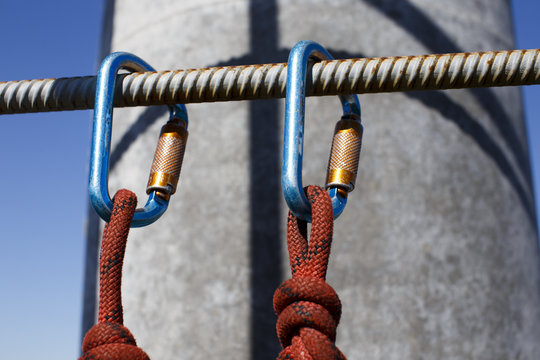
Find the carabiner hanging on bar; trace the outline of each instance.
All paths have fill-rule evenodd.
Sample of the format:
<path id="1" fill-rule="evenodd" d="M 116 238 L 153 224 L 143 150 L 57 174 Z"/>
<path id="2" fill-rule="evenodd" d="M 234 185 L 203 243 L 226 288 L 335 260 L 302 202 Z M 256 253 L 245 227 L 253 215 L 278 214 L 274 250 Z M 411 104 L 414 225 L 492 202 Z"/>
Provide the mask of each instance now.
<path id="1" fill-rule="evenodd" d="M 291 50 L 288 61 L 286 98 L 285 107 L 284 142 L 282 173 L 282 187 L 285 199 L 290 210 L 298 217 L 307 221 L 311 221 L 311 206 L 303 190 L 302 179 L 302 169 L 305 105 L 305 85 L 309 60 L 333 60 L 330 54 L 318 43 L 311 41 L 300 41 Z M 363 129 L 361 123 L 361 110 L 357 95 L 339 95 L 343 110 L 343 115 L 340 121 L 336 124 L 328 168 L 326 186 L 332 199 L 334 218 L 338 217 L 346 205 L 348 193 L 353 190 L 356 177 Z"/>
<path id="2" fill-rule="evenodd" d="M 156 71 L 148 64 L 133 54 L 122 52 L 116 52 L 105 58 L 100 67 L 97 78 L 89 174 L 89 188 L 90 202 L 95 210 L 103 220 L 109 221 L 113 207 L 108 188 L 109 157 L 112 126 L 114 93 L 117 73 L 121 68 L 134 72 Z M 188 120 L 187 112 L 184 105 L 179 104 L 170 107 L 169 121 L 163 126 L 154 158 L 147 187 L 148 201 L 144 207 L 136 210 L 131 227 L 141 227 L 150 224 L 158 219 L 167 209 L 170 195 L 175 192 L 179 176 L 188 134 L 187 132 Z"/>

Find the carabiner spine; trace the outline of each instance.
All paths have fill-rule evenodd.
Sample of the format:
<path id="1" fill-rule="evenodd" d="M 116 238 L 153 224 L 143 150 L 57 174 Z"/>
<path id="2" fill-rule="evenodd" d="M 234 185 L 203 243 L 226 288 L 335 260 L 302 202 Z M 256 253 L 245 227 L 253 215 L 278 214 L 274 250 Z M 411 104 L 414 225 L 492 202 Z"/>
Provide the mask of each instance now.
<path id="1" fill-rule="evenodd" d="M 150 65 L 135 55 L 123 52 L 116 52 L 108 56 L 101 64 L 97 78 L 90 162 L 89 177 L 89 195 L 92 206 L 103 220 L 109 221 L 113 208 L 113 204 L 108 191 L 109 157 L 112 126 L 115 87 L 118 70 L 123 69 L 134 71 L 155 71 Z M 151 191 L 144 207 L 136 209 L 131 226 L 140 227 L 153 223 L 165 212 L 168 206 L 168 196 L 176 190 L 176 182 L 169 180 L 158 179 L 160 183 L 166 182 L 166 188 L 163 192 Z M 178 179 L 179 169 L 181 165 L 187 137 L 188 116 L 184 104 L 169 105 L 170 113 L 170 122 L 178 123 L 182 129 L 177 130 L 184 143 L 176 153 L 181 154 L 172 156 L 174 165 L 172 170 L 167 169 L 172 176 Z M 165 153 L 169 153 L 168 149 Z"/>

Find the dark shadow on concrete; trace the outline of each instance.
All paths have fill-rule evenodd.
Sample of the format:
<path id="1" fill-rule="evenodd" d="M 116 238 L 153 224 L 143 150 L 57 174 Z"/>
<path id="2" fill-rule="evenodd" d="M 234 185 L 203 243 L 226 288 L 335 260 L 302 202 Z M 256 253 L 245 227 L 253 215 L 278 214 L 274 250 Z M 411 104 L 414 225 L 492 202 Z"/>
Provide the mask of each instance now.
<path id="1" fill-rule="evenodd" d="M 443 117 L 453 123 L 465 134 L 471 137 L 482 150 L 489 156 L 512 186 L 517 194 L 522 205 L 529 218 L 531 225 L 535 226 L 536 222 L 536 217 L 534 203 L 532 202 L 528 193 L 523 187 L 510 162 L 505 155 L 503 151 L 492 138 L 490 134 L 468 113 L 466 109 L 452 99 L 441 91 L 421 91 L 419 92 L 407 92 L 405 95 L 422 103 L 427 107 L 437 110 Z"/>
<path id="2" fill-rule="evenodd" d="M 250 160 L 249 168 L 250 178 L 250 262 L 251 272 L 250 281 L 251 303 L 250 326 L 250 358 L 254 360 L 274 360 L 281 349 L 275 330 L 275 325 L 277 318 L 274 312 L 272 303 L 273 293 L 282 281 L 281 264 L 282 260 L 281 251 L 284 240 L 280 232 L 280 224 L 286 220 L 280 211 L 281 187 L 280 183 L 281 163 L 281 145 L 280 122 L 281 113 L 278 100 L 261 100 L 249 102 L 250 118 L 249 146 Z M 254 63 L 280 61 L 282 54 L 278 48 L 279 37 L 277 20 L 278 9 L 276 0 L 251 0 L 249 5 L 250 21 L 250 62 Z"/>
<path id="3" fill-rule="evenodd" d="M 464 52 L 435 22 L 420 9 L 408 0 L 361 0 L 389 18 L 423 44 L 433 53 Z M 532 194 L 532 176 L 529 157 L 526 142 L 522 142 L 504 108 L 492 89 L 486 88 L 468 90 L 490 117 L 500 134 L 511 151 L 527 183 L 528 189 Z"/>
<path id="4" fill-rule="evenodd" d="M 281 167 L 281 135 L 279 131 L 278 100 L 258 100 L 250 102 L 250 185 L 249 191 L 250 205 L 250 290 L 251 300 L 250 331 L 251 359 L 271 360 L 275 358 L 281 349 L 275 330 L 275 326 L 277 318 L 274 312 L 272 301 L 274 291 L 280 284 L 282 280 L 281 262 L 282 262 L 281 250 L 285 240 L 281 233 L 281 223 L 286 221 L 280 210 L 281 188 L 280 177 Z"/>

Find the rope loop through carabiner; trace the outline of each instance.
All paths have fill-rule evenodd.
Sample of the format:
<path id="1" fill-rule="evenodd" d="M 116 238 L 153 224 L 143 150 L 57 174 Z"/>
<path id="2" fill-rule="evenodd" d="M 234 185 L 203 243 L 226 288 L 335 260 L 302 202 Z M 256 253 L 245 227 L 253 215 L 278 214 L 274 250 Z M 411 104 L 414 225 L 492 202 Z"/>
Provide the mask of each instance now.
<path id="1" fill-rule="evenodd" d="M 273 300 L 274 308 L 278 317 L 276 326 L 277 334 L 283 349 L 279 355 L 278 360 L 296 359 L 301 360 L 307 359 L 318 360 L 326 359 L 341 360 L 347 360 L 335 344 L 337 327 L 341 316 L 341 303 L 335 290 L 325 281 L 331 249 L 333 233 L 333 211 L 329 194 L 322 188 L 315 186 L 309 186 L 305 190 L 312 206 L 312 215 L 313 221 L 308 240 L 307 227 L 307 222 L 289 212 L 287 227 L 287 244 L 292 277 L 279 286 L 274 295 Z"/>
<path id="2" fill-rule="evenodd" d="M 85 335 L 82 346 L 82 355 L 78 360 L 150 360 L 148 356 L 142 349 L 138 347 L 135 338 L 123 322 L 123 312 L 121 292 L 121 282 L 123 263 L 130 226 L 135 210 L 137 202 L 136 195 L 128 190 L 123 189 L 118 191 L 114 197 L 114 205 L 110 220 L 105 226 L 100 254 L 98 323 L 93 326 Z"/>
<path id="3" fill-rule="evenodd" d="M 114 93 L 117 73 L 120 69 L 124 69 L 135 72 L 155 71 L 150 65 L 135 55 L 124 52 L 116 52 L 108 56 L 101 64 L 97 78 L 89 176 L 89 193 L 92 206 L 102 219 L 108 222 L 110 218 L 113 206 L 108 189 L 109 155 L 112 126 Z M 136 210 L 130 226 L 135 227 L 145 226 L 154 222 L 165 212 L 168 206 L 170 195 L 175 192 L 179 176 L 188 135 L 187 131 L 188 117 L 185 106 L 181 104 L 169 106 L 170 111 L 169 121 L 162 129 L 151 170 L 147 188 L 148 200 L 144 207 Z"/>
<path id="4" fill-rule="evenodd" d="M 288 61 L 286 101 L 285 103 L 284 143 L 282 173 L 282 187 L 285 199 L 289 208 L 296 217 L 311 222 L 311 206 L 303 191 L 302 178 L 302 169 L 306 83 L 307 70 L 309 61 L 332 60 L 332 56 L 318 43 L 311 41 L 300 41 L 291 50 Z M 353 190 L 356 177 L 363 130 L 361 122 L 361 110 L 357 95 L 339 95 L 343 112 L 341 120 L 336 125 L 328 168 L 326 186 L 332 200 L 334 218 L 338 217 L 345 208 L 348 193 Z"/>

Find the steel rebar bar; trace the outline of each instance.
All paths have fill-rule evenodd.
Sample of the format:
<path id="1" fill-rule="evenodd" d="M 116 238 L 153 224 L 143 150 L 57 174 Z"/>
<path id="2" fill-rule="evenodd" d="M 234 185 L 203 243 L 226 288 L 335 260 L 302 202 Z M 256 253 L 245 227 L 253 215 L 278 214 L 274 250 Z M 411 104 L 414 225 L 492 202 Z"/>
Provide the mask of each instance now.
<path id="1" fill-rule="evenodd" d="M 306 96 L 317 96 L 422 90 L 529 85 L 540 83 L 540 49 L 527 50 L 499 51 L 395 57 L 368 58 L 322 61 L 313 65 L 307 80 Z M 276 98 L 285 98 L 287 63 L 267 64 L 137 73 L 119 75 L 114 105 L 118 107 L 207 102 Z M 96 76 L 0 82 L 0 114 L 92 109 L 94 102 Z"/>

